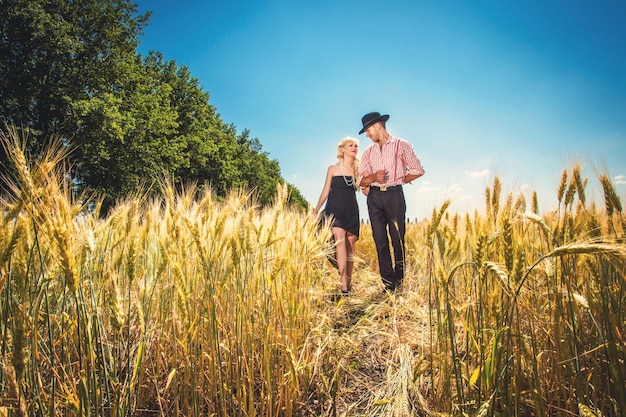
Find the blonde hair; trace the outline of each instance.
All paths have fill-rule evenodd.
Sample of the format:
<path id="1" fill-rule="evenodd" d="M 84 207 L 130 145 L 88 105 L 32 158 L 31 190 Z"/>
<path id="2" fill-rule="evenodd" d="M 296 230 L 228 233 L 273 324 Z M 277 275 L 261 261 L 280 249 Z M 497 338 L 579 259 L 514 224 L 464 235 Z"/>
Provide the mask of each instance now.
<path id="1" fill-rule="evenodd" d="M 350 144 L 354 144 L 359 145 L 359 140 L 355 138 L 349 136 L 342 139 L 339 143 L 337 147 L 337 158 L 339 161 L 343 161 L 344 154 L 343 153 L 342 148 Z M 356 156 L 353 163 L 352 167 L 353 177 L 356 179 L 358 175 L 359 166 L 360 158 Z"/>

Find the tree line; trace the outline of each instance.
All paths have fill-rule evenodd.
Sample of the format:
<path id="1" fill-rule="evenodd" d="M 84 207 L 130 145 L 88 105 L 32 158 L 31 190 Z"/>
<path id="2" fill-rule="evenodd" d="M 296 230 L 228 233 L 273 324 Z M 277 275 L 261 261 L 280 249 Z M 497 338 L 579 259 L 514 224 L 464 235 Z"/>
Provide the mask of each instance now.
<path id="1" fill-rule="evenodd" d="M 0 0 L 0 118 L 28 134 L 27 153 L 37 156 L 52 137 L 60 138 L 71 149 L 69 174 L 78 191 L 90 190 L 102 194 L 105 211 L 118 199 L 152 186 L 165 176 L 176 184 L 193 183 L 210 186 L 218 196 L 223 196 L 235 186 L 255 190 L 262 205 L 271 204 L 278 183 L 283 184 L 279 164 L 264 151 L 261 142 L 246 129 L 238 133 L 235 125 L 224 122 L 214 106 L 209 103 L 209 94 L 191 74 L 187 67 L 165 59 L 160 52 L 152 51 L 144 56 L 137 51 L 142 30 L 149 24 L 150 13 L 139 14 L 137 5 L 128 0 Z M 297 188 L 288 184 L 291 204 L 305 208 L 308 204 Z M 11 171 L 5 152 L 0 148 L 0 174 L 5 175 Z"/>

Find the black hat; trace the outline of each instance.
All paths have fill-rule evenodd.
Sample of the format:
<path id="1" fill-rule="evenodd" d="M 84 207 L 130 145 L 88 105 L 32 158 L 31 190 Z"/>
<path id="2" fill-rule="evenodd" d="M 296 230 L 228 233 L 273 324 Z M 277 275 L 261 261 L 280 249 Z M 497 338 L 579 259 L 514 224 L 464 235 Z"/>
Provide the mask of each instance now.
<path id="1" fill-rule="evenodd" d="M 388 120 L 389 119 L 389 115 L 382 115 L 378 112 L 373 112 L 365 114 L 362 118 L 362 123 L 363 127 L 359 132 L 359 134 L 361 134 L 370 126 L 376 123 L 381 121 L 384 122 Z"/>

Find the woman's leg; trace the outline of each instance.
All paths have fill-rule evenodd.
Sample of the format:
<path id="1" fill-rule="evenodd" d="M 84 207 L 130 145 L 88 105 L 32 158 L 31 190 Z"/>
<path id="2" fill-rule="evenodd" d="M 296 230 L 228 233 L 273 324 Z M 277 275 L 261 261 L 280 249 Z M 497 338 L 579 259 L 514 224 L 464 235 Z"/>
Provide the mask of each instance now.
<path id="1" fill-rule="evenodd" d="M 346 233 L 345 229 L 337 227 L 333 227 L 332 229 L 335 241 L 336 249 L 336 256 L 338 271 L 340 276 L 341 286 L 341 291 L 349 291 L 349 287 L 347 285 L 347 244 Z"/>
<path id="2" fill-rule="evenodd" d="M 347 255 L 346 266 L 347 288 L 349 290 L 353 289 L 352 288 L 351 282 L 354 264 L 355 244 L 357 240 L 357 236 L 351 233 L 347 233 L 346 240 L 346 249 Z"/>

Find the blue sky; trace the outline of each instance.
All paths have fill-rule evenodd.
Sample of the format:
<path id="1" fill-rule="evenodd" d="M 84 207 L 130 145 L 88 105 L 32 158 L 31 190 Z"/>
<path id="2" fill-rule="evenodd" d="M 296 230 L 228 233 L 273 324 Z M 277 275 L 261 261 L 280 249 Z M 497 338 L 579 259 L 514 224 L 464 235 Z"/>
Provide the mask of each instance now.
<path id="1" fill-rule="evenodd" d="M 483 211 L 485 190 L 498 175 L 504 193 L 525 194 L 529 205 L 533 190 L 538 193 L 541 212 L 555 208 L 561 172 L 579 162 L 590 185 L 587 198 L 602 201 L 595 172 L 609 173 L 624 204 L 626 185 L 626 3 L 620 0 L 578 1 L 330 1 L 265 0 L 261 1 L 139 0 L 139 10 L 154 12 L 141 40 L 140 51 L 158 50 L 168 59 L 188 67 L 201 84 L 223 120 L 259 139 L 271 158 L 279 161 L 283 178 L 297 187 L 313 206 L 317 201 L 328 165 L 335 163 L 336 145 L 345 135 L 359 138 L 361 153 L 372 141 L 359 133 L 361 115 L 374 110 L 389 115 L 388 132 L 411 141 L 427 173 L 406 188 L 407 217 L 422 219 L 450 198 L 452 212 Z M 367 218 L 365 197 L 358 197 L 363 218 Z"/>

